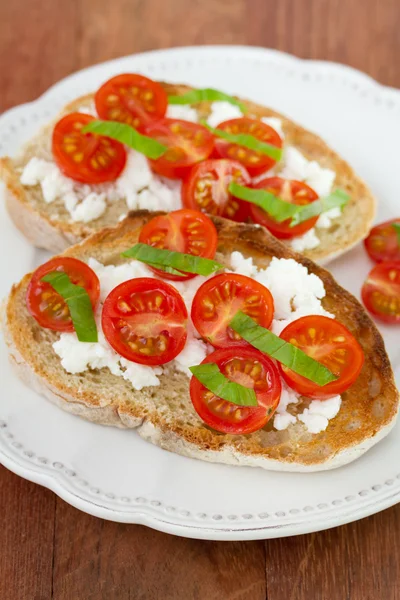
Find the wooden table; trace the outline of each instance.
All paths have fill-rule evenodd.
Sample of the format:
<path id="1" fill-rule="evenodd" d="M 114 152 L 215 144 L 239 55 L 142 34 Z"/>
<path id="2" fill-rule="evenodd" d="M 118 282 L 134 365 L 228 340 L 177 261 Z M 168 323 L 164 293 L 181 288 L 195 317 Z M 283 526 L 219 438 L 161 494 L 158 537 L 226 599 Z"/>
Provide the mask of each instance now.
<path id="1" fill-rule="evenodd" d="M 195 600 L 400 600 L 400 505 L 360 522 L 322 533 L 264 542 L 231 543 L 194 541 L 172 537 L 143 527 L 115 524 L 88 516 L 70 507 L 52 493 L 0 469 L 0 600 L 135 600 L 170 599 Z M 1 0 L 0 5 L 0 110 L 35 98 L 57 80 L 84 66 L 118 56 L 151 49 L 180 45 L 231 43 L 273 47 L 306 57 L 344 62 L 369 73 L 383 83 L 400 87 L 400 12 L 398 0 L 361 0 L 357 3 L 343 0 L 92 0 Z"/>

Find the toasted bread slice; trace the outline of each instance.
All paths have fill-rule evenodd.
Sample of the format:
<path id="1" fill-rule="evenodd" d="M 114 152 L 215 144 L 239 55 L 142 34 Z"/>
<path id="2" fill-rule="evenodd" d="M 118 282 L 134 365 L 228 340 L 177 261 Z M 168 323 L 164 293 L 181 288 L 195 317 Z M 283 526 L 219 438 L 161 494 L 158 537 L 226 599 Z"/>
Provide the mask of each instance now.
<path id="1" fill-rule="evenodd" d="M 54 123 L 51 123 L 27 144 L 20 155 L 14 159 L 6 157 L 0 160 L 0 176 L 5 182 L 7 187 L 6 200 L 8 210 L 14 222 L 31 243 L 54 252 L 62 251 L 71 244 L 79 242 L 92 233 L 117 224 L 121 216 L 127 213 L 126 203 L 124 199 L 108 203 L 106 211 L 97 219 L 88 223 L 73 222 L 62 201 L 57 200 L 47 205 L 43 199 L 40 187 L 24 187 L 20 182 L 20 176 L 23 168 L 31 158 L 36 157 L 51 161 L 51 135 Z M 311 250 L 305 250 L 304 254 L 318 263 L 323 264 L 347 251 L 367 235 L 375 215 L 375 200 L 366 185 L 354 172 L 351 167 L 320 138 L 278 113 L 249 101 L 242 101 L 249 108 L 249 114 L 258 117 L 278 117 L 281 121 L 286 143 L 295 147 L 309 160 L 315 160 L 323 167 L 331 169 L 336 173 L 335 185 L 347 191 L 352 198 L 344 209 L 341 217 L 333 221 L 329 229 L 318 229 L 319 246 Z M 62 114 L 86 108 L 93 105 L 93 95 L 87 95 L 76 100 L 65 107 Z M 173 85 L 164 83 L 167 94 L 184 94 L 192 88 L 181 85 Z M 202 103 L 196 106 L 200 117 L 206 117 L 210 111 L 210 104 Z"/>
<path id="2" fill-rule="evenodd" d="M 262 467 L 268 469 L 294 471 L 315 471 L 337 467 L 352 461 L 385 436 L 394 424 L 398 409 L 399 397 L 381 335 L 356 299 L 338 285 L 329 273 L 309 260 L 294 253 L 263 229 L 214 218 L 219 237 L 217 260 L 228 265 L 232 250 L 239 250 L 246 257 L 252 257 L 258 267 L 265 268 L 273 256 L 280 258 L 294 258 L 322 279 L 327 293 L 322 304 L 351 330 L 362 346 L 365 354 L 365 365 L 356 383 L 344 394 L 341 410 L 324 432 L 312 435 L 300 421 L 283 431 L 275 431 L 271 422 L 263 429 L 249 435 L 236 436 L 220 434 L 205 426 L 194 410 L 188 392 L 189 378 L 179 371 L 162 375 L 160 387 L 148 387 L 137 393 L 124 378 L 113 375 L 108 369 L 86 371 L 75 375 L 66 373 L 51 345 L 58 337 L 57 333 L 40 327 L 27 311 L 25 301 L 26 291 L 31 275 L 27 275 L 11 291 L 6 307 L 4 326 L 11 361 L 19 374 L 29 385 L 65 410 L 98 423 L 136 429 L 141 437 L 170 451 L 213 462 Z M 104 264 L 121 263 L 120 253 L 136 243 L 141 228 L 155 213 L 140 211 L 130 215 L 116 227 L 103 230 L 76 246 L 70 248 L 63 254 L 86 261 L 92 256 Z"/>

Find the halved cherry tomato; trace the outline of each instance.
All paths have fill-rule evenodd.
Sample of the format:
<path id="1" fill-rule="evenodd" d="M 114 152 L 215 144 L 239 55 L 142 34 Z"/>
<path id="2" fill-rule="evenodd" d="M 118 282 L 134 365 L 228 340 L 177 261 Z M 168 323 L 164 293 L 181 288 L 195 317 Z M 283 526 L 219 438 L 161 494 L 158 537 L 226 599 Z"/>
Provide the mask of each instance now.
<path id="1" fill-rule="evenodd" d="M 362 300 L 368 311 L 374 315 L 377 319 L 390 324 L 400 323 L 400 262 L 386 262 L 378 265 L 373 268 L 363 286 L 361 294 Z"/>
<path id="2" fill-rule="evenodd" d="M 142 229 L 139 237 L 139 242 L 158 248 L 171 250 L 206 258 L 213 259 L 217 248 L 218 237 L 216 229 L 210 218 L 198 211 L 187 209 L 183 209 L 162 215 L 152 218 Z M 184 273 L 181 276 L 167 273 L 159 269 L 149 267 L 162 278 L 173 280 L 185 280 L 195 278 L 196 274 Z"/>
<path id="3" fill-rule="evenodd" d="M 315 191 L 303 182 L 293 180 L 289 180 L 277 177 L 264 179 L 253 185 L 257 189 L 263 189 L 292 204 L 301 205 L 310 204 L 319 198 Z M 253 220 L 257 223 L 264 226 L 269 230 L 278 238 L 283 239 L 287 239 L 302 235 L 312 228 L 318 220 L 318 217 L 311 218 L 293 227 L 290 227 L 291 219 L 289 219 L 279 223 L 269 216 L 263 209 L 256 205 L 250 203 L 250 213 Z"/>
<path id="4" fill-rule="evenodd" d="M 224 217 L 241 222 L 245 220 L 249 212 L 249 203 L 241 201 L 231 195 L 227 189 L 232 180 L 241 185 L 248 186 L 252 180 L 244 167 L 239 162 L 226 159 L 209 159 L 193 167 L 188 176 L 184 181 L 181 192 L 183 205 L 189 208 L 197 209 L 210 214 Z"/>
<path id="5" fill-rule="evenodd" d="M 95 103 L 98 114 L 103 119 L 122 122 L 132 126 L 141 132 L 152 121 L 164 117 L 167 108 L 168 100 L 166 92 L 160 84 L 142 75 L 129 73 L 115 76 L 103 84 L 95 94 Z"/>
<path id="6" fill-rule="evenodd" d="M 202 364 L 211 362 L 217 364 L 221 372 L 229 379 L 244 386 L 255 390 L 258 406 L 240 406 L 220 398 L 201 384 L 196 378 L 192 377 L 190 384 L 190 394 L 193 405 L 200 418 L 209 426 L 220 432 L 234 434 L 247 434 L 263 428 L 273 414 L 279 402 L 281 394 L 281 382 L 278 370 L 274 363 L 264 354 L 252 348 L 245 346 L 235 346 L 234 348 L 219 349 L 208 355 Z"/>
<path id="7" fill-rule="evenodd" d="M 123 144 L 107 137 L 91 133 L 82 133 L 82 128 L 95 119 L 90 115 L 82 113 L 71 113 L 62 118 L 54 127 L 52 139 L 52 151 L 54 159 L 61 171 L 68 177 L 79 182 L 92 184 L 114 181 L 121 174 L 126 162 L 126 152 Z"/>
<path id="8" fill-rule="evenodd" d="M 254 177 L 271 169 L 277 163 L 274 159 L 262 153 L 251 150 L 245 147 L 234 144 L 220 138 L 215 138 L 215 151 L 221 157 L 239 161 L 248 171 L 251 176 Z M 278 133 L 271 127 L 259 120 L 244 117 L 225 121 L 217 126 L 217 128 L 232 134 L 248 134 L 253 136 L 259 140 L 280 148 L 282 147 L 282 140 Z"/>
<path id="9" fill-rule="evenodd" d="M 364 241 L 365 247 L 371 259 L 377 262 L 396 261 L 400 261 L 400 242 L 397 232 L 393 226 L 394 223 L 400 226 L 400 218 L 396 218 L 382 223 L 372 228 L 368 236 Z"/>
<path id="10" fill-rule="evenodd" d="M 325 399 L 340 394 L 349 388 L 356 381 L 364 362 L 364 355 L 361 346 L 347 328 L 336 320 L 323 316 L 312 315 L 301 318 L 289 324 L 281 333 L 280 337 L 301 349 L 307 354 L 327 367 L 338 379 L 323 386 L 319 386 L 306 378 L 295 373 L 288 368 L 280 364 L 282 375 L 287 384 L 299 393 L 310 398 Z"/>
<path id="11" fill-rule="evenodd" d="M 77 259 L 68 257 L 57 257 L 40 266 L 33 274 L 27 290 L 26 301 L 29 312 L 42 327 L 57 331 L 70 332 L 74 331 L 73 325 L 68 307 L 64 299 L 54 290 L 50 284 L 40 281 L 44 276 L 55 271 L 65 272 L 73 284 L 78 285 L 85 288 L 90 298 L 94 311 L 98 302 L 100 293 L 100 284 L 97 275 L 87 264 Z"/>
<path id="12" fill-rule="evenodd" d="M 224 347 L 242 346 L 247 344 L 239 335 L 228 326 L 230 322 L 238 311 L 242 311 L 258 322 L 262 326 L 268 329 L 272 320 L 274 309 L 273 297 L 266 287 L 254 280 L 246 276 L 230 273 L 222 273 L 207 280 L 202 284 L 194 296 L 191 313 L 193 323 L 200 335 L 217 348 Z"/>
<path id="13" fill-rule="evenodd" d="M 169 362 L 181 352 L 185 345 L 187 334 L 187 310 L 181 295 L 173 286 L 165 282 L 151 278 L 137 278 L 124 282 L 111 291 L 104 302 L 102 316 L 102 326 L 105 337 L 114 350 L 119 354 L 132 362 L 149 365 L 159 365 Z"/>
<path id="14" fill-rule="evenodd" d="M 207 158 L 211 153 L 213 149 L 213 136 L 206 128 L 199 124 L 181 120 L 165 118 L 149 125 L 146 129 L 145 134 L 159 141 L 169 148 L 158 160 L 148 160 L 154 172 L 165 177 L 176 179 L 182 178 L 187 175 L 191 167 Z"/>

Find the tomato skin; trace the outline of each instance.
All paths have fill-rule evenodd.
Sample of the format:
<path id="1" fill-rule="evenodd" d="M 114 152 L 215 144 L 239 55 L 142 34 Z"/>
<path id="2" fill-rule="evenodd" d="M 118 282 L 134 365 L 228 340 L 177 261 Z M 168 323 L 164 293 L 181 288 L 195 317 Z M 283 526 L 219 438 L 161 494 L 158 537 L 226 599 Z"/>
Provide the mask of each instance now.
<path id="1" fill-rule="evenodd" d="M 78 182 L 92 184 L 108 182 L 116 180 L 126 165 L 126 152 L 123 144 L 110 138 L 91 133 L 83 133 L 79 131 L 86 125 L 95 120 L 91 115 L 80 113 L 70 113 L 57 122 L 54 128 L 52 138 L 52 153 L 56 163 L 64 175 Z"/>
<path id="2" fill-rule="evenodd" d="M 183 209 L 164 215 L 160 215 L 152 219 L 142 228 L 139 238 L 139 242 L 158 248 L 171 250 L 206 258 L 213 259 L 217 250 L 218 236 L 215 226 L 209 217 L 198 211 L 187 209 Z M 180 276 L 167 273 L 159 269 L 150 267 L 160 278 L 178 281 L 182 281 L 194 278 L 197 274 L 184 273 Z"/>
<path id="3" fill-rule="evenodd" d="M 168 150 L 159 158 L 155 160 L 149 159 L 149 163 L 153 171 L 159 175 L 174 179 L 181 179 L 187 176 L 191 168 L 196 164 L 208 158 L 213 149 L 214 140 L 213 136 L 206 128 L 199 124 L 177 119 L 164 118 L 156 122 L 151 123 L 145 130 L 146 135 L 153 138 L 168 147 Z"/>
<path id="4" fill-rule="evenodd" d="M 181 192 L 183 205 L 213 215 L 228 218 L 235 221 L 242 222 L 246 220 L 249 213 L 249 204 L 234 197 L 227 190 L 232 180 L 241 185 L 247 186 L 251 184 L 251 178 L 245 167 L 237 161 L 226 159 L 208 159 L 193 167 L 183 183 Z"/>
<path id="5" fill-rule="evenodd" d="M 379 224 L 372 228 L 368 236 L 364 241 L 365 248 L 371 259 L 376 262 L 400 261 L 400 244 L 398 236 L 392 224 L 398 224 L 400 227 L 400 218 L 396 218 Z"/>
<path id="6" fill-rule="evenodd" d="M 256 189 L 264 189 L 284 199 L 291 201 L 295 204 L 308 204 L 318 199 L 318 196 L 315 191 L 303 182 L 292 180 L 288 180 L 278 177 L 272 177 L 257 182 L 253 187 Z M 308 231 L 316 224 L 318 217 L 315 217 L 293 227 L 290 227 L 291 220 L 289 219 L 279 223 L 273 219 L 261 208 L 256 205 L 250 203 L 250 213 L 253 221 L 267 228 L 276 237 L 280 239 L 288 239 L 302 235 Z M 300 194 L 304 194 L 300 201 L 295 195 Z"/>
<path id="7" fill-rule="evenodd" d="M 243 407 L 218 398 L 210 392 L 193 376 L 190 382 L 190 394 L 193 405 L 200 418 L 209 426 L 222 433 L 235 434 L 248 434 L 258 430 L 265 426 L 272 416 L 278 406 L 281 394 L 281 382 L 278 370 L 273 361 L 264 354 L 248 346 L 236 346 L 231 349 L 220 349 L 213 352 L 206 357 L 201 364 L 216 363 L 223 374 L 230 379 L 248 387 L 255 389 L 258 403 L 257 407 Z M 259 383 L 254 386 L 254 378 L 241 370 L 250 364 L 256 365 L 259 370 Z"/>
<path id="8" fill-rule="evenodd" d="M 196 292 L 192 303 L 191 316 L 193 323 L 200 335 L 217 348 L 240 346 L 250 346 L 241 337 L 227 326 L 239 310 L 252 317 L 263 327 L 268 328 L 272 321 L 274 310 L 274 303 L 272 295 L 266 287 L 249 277 L 232 273 L 222 273 L 205 281 Z"/>
<path id="9" fill-rule="evenodd" d="M 177 290 L 169 283 L 151 278 L 144 277 L 129 280 L 121 284 L 112 290 L 104 302 L 102 314 L 102 328 L 107 341 L 116 352 L 128 360 L 136 363 L 153 366 L 167 363 L 174 359 L 184 348 L 187 337 L 187 311 L 183 299 Z"/>
<path id="10" fill-rule="evenodd" d="M 372 269 L 363 285 L 361 293 L 363 303 L 367 309 L 374 317 L 383 322 L 389 324 L 400 324 L 400 261 L 388 262 L 378 264 Z"/>
<path id="11" fill-rule="evenodd" d="M 105 82 L 98 90 L 95 95 L 95 102 L 97 113 L 102 119 L 122 122 L 132 126 L 139 131 L 143 132 L 146 126 L 153 121 L 164 117 L 168 103 L 168 98 L 166 92 L 160 84 L 142 75 L 126 73 L 118 75 Z"/>
<path id="12" fill-rule="evenodd" d="M 364 361 L 363 351 L 358 342 L 346 327 L 334 319 L 318 315 L 313 315 L 300 318 L 286 326 L 280 335 L 281 338 L 295 345 L 330 369 L 339 378 L 323 386 L 319 386 L 306 378 L 295 373 L 280 363 L 279 365 L 282 376 L 286 383 L 297 392 L 307 397 L 317 399 L 327 399 L 340 394 L 347 390 L 356 380 L 362 368 Z"/>
<path id="13" fill-rule="evenodd" d="M 72 283 L 84 287 L 88 293 L 94 310 L 96 309 L 100 294 L 100 284 L 97 276 L 93 270 L 85 263 L 77 259 L 69 257 L 58 257 L 50 260 L 36 269 L 33 274 L 27 289 L 26 300 L 28 311 L 42 327 L 56 331 L 67 332 L 74 332 L 74 327 L 69 312 L 68 308 L 63 298 L 53 289 L 49 283 L 40 281 L 46 275 L 55 271 L 65 272 L 69 277 Z M 51 314 L 51 308 L 59 306 L 56 312 L 59 318 Z"/>
<path id="14" fill-rule="evenodd" d="M 269 170 L 276 164 L 276 160 L 262 153 L 256 152 L 229 142 L 220 138 L 215 138 L 215 151 L 218 156 L 222 158 L 233 159 L 239 161 L 248 171 L 251 176 L 255 177 Z M 280 136 L 273 128 L 259 120 L 245 117 L 227 120 L 219 124 L 217 128 L 232 134 L 236 134 L 243 133 L 252 135 L 261 141 L 268 143 L 282 149 L 283 142 Z"/>

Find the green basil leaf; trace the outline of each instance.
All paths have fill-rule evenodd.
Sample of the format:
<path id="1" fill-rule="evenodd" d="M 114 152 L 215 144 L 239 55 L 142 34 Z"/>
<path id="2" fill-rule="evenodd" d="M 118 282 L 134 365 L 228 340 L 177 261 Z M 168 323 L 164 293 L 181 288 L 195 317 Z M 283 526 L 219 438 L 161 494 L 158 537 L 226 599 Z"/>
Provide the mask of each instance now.
<path id="1" fill-rule="evenodd" d="M 195 377 L 209 390 L 219 397 L 227 401 L 240 406 L 257 406 L 258 404 L 254 389 L 248 388 L 230 380 L 221 373 L 216 363 L 206 363 L 201 365 L 195 366 L 189 368 Z"/>
<path id="2" fill-rule="evenodd" d="M 82 129 L 82 133 L 93 133 L 111 138 L 120 142 L 143 154 L 150 159 L 157 159 L 165 153 L 168 148 L 153 138 L 141 134 L 132 127 L 124 123 L 112 121 L 93 120 Z"/>
<path id="3" fill-rule="evenodd" d="M 154 268 L 165 272 L 166 273 L 172 274 L 174 275 L 183 277 L 184 275 L 182 272 L 177 270 L 170 266 L 165 266 L 155 263 L 147 262 L 146 264 L 150 265 L 149 266 Z"/>
<path id="4" fill-rule="evenodd" d="M 307 205 L 296 205 L 285 201 L 266 190 L 249 188 L 232 181 L 229 186 L 229 190 L 231 194 L 240 199 L 255 204 L 261 208 L 278 223 L 291 219 L 291 227 L 336 207 L 342 208 L 349 200 L 349 195 L 339 188 L 335 190 L 328 196 L 315 201 Z"/>
<path id="5" fill-rule="evenodd" d="M 259 140 L 255 137 L 249 134 L 231 134 L 220 129 L 211 127 L 206 122 L 202 122 L 203 125 L 216 136 L 226 140 L 231 143 L 239 145 L 264 154 L 277 161 L 281 160 L 282 154 L 282 149 L 275 146 Z"/>
<path id="6" fill-rule="evenodd" d="M 240 311 L 239 311 L 230 323 L 230 327 L 254 347 L 268 355 L 300 375 L 321 386 L 336 380 L 337 378 L 330 370 L 320 363 L 295 346 L 283 340 L 267 329 L 259 325 L 252 318 Z"/>
<path id="7" fill-rule="evenodd" d="M 206 276 L 214 273 L 219 270 L 224 268 L 223 265 L 213 260 L 192 255 L 163 249 L 156 248 L 146 244 L 139 243 L 134 246 L 123 253 L 122 256 L 129 258 L 133 258 L 157 268 L 171 268 L 186 273 L 192 273 Z"/>
<path id="8" fill-rule="evenodd" d="M 277 222 L 281 222 L 293 217 L 299 207 L 281 199 L 272 193 L 262 189 L 255 189 L 240 185 L 234 181 L 232 181 L 229 186 L 229 192 L 236 197 L 242 200 L 249 202 L 258 206 L 261 208 Z"/>
<path id="9" fill-rule="evenodd" d="M 98 334 L 91 301 L 86 289 L 80 286 L 73 284 L 67 274 L 63 272 L 55 271 L 45 275 L 41 280 L 49 284 L 56 292 L 62 296 L 68 306 L 73 325 L 79 341 L 84 342 L 98 342 Z"/>
<path id="10" fill-rule="evenodd" d="M 400 223 L 393 223 L 392 226 L 396 232 L 398 240 L 398 244 L 400 247 Z"/>
<path id="11" fill-rule="evenodd" d="M 234 97 L 218 90 L 211 88 L 204 88 L 202 89 L 198 89 L 192 90 L 182 95 L 169 95 L 168 100 L 169 104 L 179 105 L 194 104 L 202 102 L 207 102 L 224 101 L 239 107 L 242 113 L 246 113 L 248 109 L 245 104 L 241 102 Z"/>
<path id="12" fill-rule="evenodd" d="M 309 219 L 319 215 L 327 211 L 337 207 L 341 208 L 347 204 L 350 198 L 350 197 L 345 191 L 338 188 L 329 195 L 307 205 L 300 206 L 298 211 L 294 215 L 290 226 L 293 227 Z"/>

